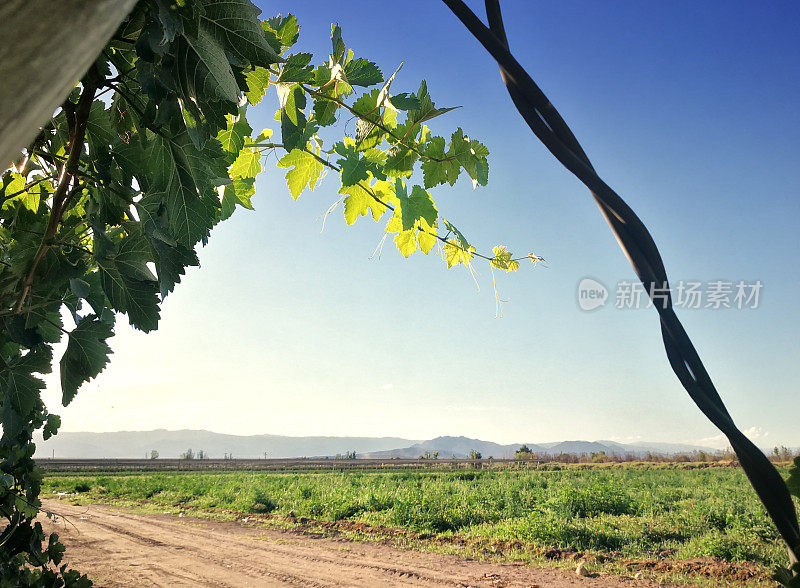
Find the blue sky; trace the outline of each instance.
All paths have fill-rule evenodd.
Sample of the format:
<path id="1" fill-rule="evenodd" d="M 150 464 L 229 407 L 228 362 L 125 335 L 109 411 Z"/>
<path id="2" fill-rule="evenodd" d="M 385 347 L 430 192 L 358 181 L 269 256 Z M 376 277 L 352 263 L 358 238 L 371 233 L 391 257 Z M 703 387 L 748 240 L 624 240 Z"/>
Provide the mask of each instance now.
<path id="1" fill-rule="evenodd" d="M 434 191 L 438 207 L 481 251 L 501 242 L 519 255 L 533 252 L 548 259 L 547 268 L 523 265 L 519 274 L 498 277 L 504 317 L 497 318 L 489 268 L 478 264 L 480 292 L 464 268 L 450 269 L 432 254 L 404 259 L 387 244 L 380 259 L 370 259 L 383 227 L 365 219 L 348 228 L 338 209 L 321 232 L 320 216 L 337 197 L 338 178 L 330 176 L 294 204 L 273 157 L 265 159 L 252 212 L 242 210 L 215 230 L 200 263 L 165 302 L 160 331 L 146 335 L 118 326 L 111 365 L 62 412 L 65 431 L 199 428 L 238 434 L 403 436 L 418 439 L 457 434 L 505 443 L 579 439 L 647 440 L 715 443 L 717 433 L 693 405 L 667 365 L 654 309 L 614 309 L 616 284 L 636 278 L 585 188 L 558 164 L 535 139 L 511 105 L 492 60 L 442 4 L 430 0 L 395 3 L 327 2 L 259 3 L 266 15 L 292 11 L 302 24 L 298 50 L 313 52 L 318 63 L 327 57 L 331 21 L 340 23 L 347 45 L 389 73 L 405 62 L 392 90 L 413 92 L 424 78 L 437 105 L 462 107 L 430 124 L 434 132 L 447 136 L 459 126 L 490 148 L 490 185 L 474 191 L 468 181 Z M 797 3 L 693 2 L 508 2 L 503 2 L 510 47 L 572 127 L 600 174 L 641 216 L 660 248 L 672 281 L 762 282 L 758 309 L 679 309 L 679 314 L 737 423 L 761 445 L 800 445 L 797 423 L 798 380 L 798 226 L 800 207 L 799 41 L 800 7 Z M 588 313 L 578 307 L 576 287 L 583 277 L 595 278 L 612 292 L 607 306 Z M 248 114 L 253 128 L 274 127 L 275 95 Z M 54 408 L 58 395 L 54 378 L 48 396 Z"/>

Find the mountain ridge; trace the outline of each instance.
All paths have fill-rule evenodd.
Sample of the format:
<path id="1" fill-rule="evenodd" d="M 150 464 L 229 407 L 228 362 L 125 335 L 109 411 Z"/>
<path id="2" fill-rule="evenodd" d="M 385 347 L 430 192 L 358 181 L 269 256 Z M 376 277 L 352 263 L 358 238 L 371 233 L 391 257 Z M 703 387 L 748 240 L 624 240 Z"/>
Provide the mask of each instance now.
<path id="1" fill-rule="evenodd" d="M 701 451 L 714 453 L 714 448 L 684 444 L 645 442 L 637 444 L 626 444 L 610 441 L 596 441 L 571 440 L 551 443 L 524 443 L 532 453 L 550 456 L 562 454 L 580 455 L 604 452 L 608 455 L 644 457 L 648 454 L 671 455 Z M 435 451 L 439 452 L 438 458 L 467 458 L 471 449 L 480 453 L 482 457 L 513 458 L 515 453 L 522 445 L 518 443 L 505 445 L 463 437 L 455 437 L 443 436 L 407 447 L 367 453 L 358 457 L 375 458 L 415 458 Z"/>
<path id="2" fill-rule="evenodd" d="M 149 431 L 121 431 L 97 433 L 83 432 L 63 432 L 48 440 L 36 439 L 36 458 L 52 457 L 82 459 L 148 457 L 153 449 L 163 458 L 174 458 L 191 448 L 195 452 L 202 450 L 208 457 L 221 458 L 226 454 L 236 458 L 279 458 L 324 457 L 355 451 L 359 458 L 413 458 L 437 452 L 439 458 L 467 458 L 472 450 L 481 453 L 482 457 L 510 458 L 523 444 L 502 444 L 460 436 L 442 436 L 427 440 L 416 440 L 397 437 L 362 437 L 258 435 L 233 435 L 193 429 L 173 430 L 158 429 Z M 544 455 L 604 453 L 611 455 L 627 455 L 644 456 L 648 453 L 667 455 L 699 451 L 714 452 L 712 448 L 683 444 L 648 442 L 627 444 L 611 441 L 593 441 L 572 440 L 552 443 L 525 443 L 532 452 Z"/>

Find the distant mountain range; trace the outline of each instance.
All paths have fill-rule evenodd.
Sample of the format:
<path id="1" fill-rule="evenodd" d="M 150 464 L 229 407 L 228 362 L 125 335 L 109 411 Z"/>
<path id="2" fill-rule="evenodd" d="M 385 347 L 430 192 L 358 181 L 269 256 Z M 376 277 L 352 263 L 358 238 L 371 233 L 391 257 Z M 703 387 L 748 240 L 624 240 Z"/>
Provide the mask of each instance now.
<path id="1" fill-rule="evenodd" d="M 439 452 L 438 458 L 462 458 L 469 457 L 470 451 L 478 451 L 483 457 L 512 458 L 522 444 L 503 445 L 464 437 L 439 437 L 434 439 L 415 444 L 408 447 L 382 451 L 366 452 L 360 457 L 377 458 L 416 458 L 427 453 Z M 666 455 L 699 451 L 714 452 L 710 448 L 683 444 L 651 443 L 623 444 L 611 441 L 564 441 L 562 442 L 538 444 L 530 443 L 525 444 L 534 453 L 544 455 L 574 454 L 578 455 L 604 452 L 608 455 L 629 455 L 643 456 L 648 453 Z"/>
<path id="2" fill-rule="evenodd" d="M 63 432 L 46 441 L 37 440 L 35 457 L 79 458 L 136 458 L 149 456 L 151 450 L 157 450 L 161 458 L 176 458 L 191 448 L 195 453 L 201 449 L 210 458 L 221 458 L 228 454 L 235 458 L 273 458 L 332 456 L 352 451 L 361 452 L 379 451 L 414 444 L 414 440 L 391 437 L 295 437 L 271 435 L 242 436 L 221 434 L 202 430 L 182 430 L 172 431 L 160 429 L 151 431 L 127 431 L 96 433 L 74 432 Z"/>
<path id="3" fill-rule="evenodd" d="M 294 437 L 271 435 L 242 436 L 221 434 L 202 430 L 185 430 L 171 431 L 161 429 L 150 431 L 126 431 L 101 433 L 63 432 L 46 441 L 38 438 L 35 457 L 80 458 L 145 458 L 155 449 L 161 458 L 174 458 L 191 448 L 195 452 L 202 450 L 210 458 L 221 458 L 226 454 L 239 458 L 284 458 L 333 456 L 354 451 L 362 458 L 416 458 L 424 454 L 437 452 L 440 459 L 453 457 L 466 459 L 473 450 L 481 453 L 483 457 L 506 458 L 512 457 L 522 444 L 503 445 L 464 437 L 439 437 L 425 441 L 391 437 Z M 555 443 L 526 444 L 532 452 L 545 455 L 598 453 L 602 450 L 607 454 L 644 456 L 649 453 L 666 455 L 699 451 L 714 452 L 711 448 L 683 444 L 649 443 L 624 444 L 611 441 L 564 441 Z"/>

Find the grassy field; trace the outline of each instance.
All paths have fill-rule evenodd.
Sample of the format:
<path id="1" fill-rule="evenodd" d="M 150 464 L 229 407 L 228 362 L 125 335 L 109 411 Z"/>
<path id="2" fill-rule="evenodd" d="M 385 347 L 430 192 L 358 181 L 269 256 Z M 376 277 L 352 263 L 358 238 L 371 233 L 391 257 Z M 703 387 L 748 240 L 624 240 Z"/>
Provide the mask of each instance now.
<path id="1" fill-rule="evenodd" d="M 79 493 L 82 500 L 105 502 L 144 501 L 150 504 L 191 509 L 282 514 L 328 521 L 348 519 L 374 525 L 384 525 L 428 534 L 520 542 L 533 549 L 555 548 L 612 554 L 616 557 L 678 559 L 713 556 L 730 561 L 753 561 L 769 568 L 788 560 L 777 533 L 739 468 L 674 469 L 665 467 L 628 467 L 620 468 L 509 470 L 496 469 L 452 471 L 332 472 L 294 473 L 237 472 L 213 473 L 49 474 L 44 478 L 44 493 Z"/>

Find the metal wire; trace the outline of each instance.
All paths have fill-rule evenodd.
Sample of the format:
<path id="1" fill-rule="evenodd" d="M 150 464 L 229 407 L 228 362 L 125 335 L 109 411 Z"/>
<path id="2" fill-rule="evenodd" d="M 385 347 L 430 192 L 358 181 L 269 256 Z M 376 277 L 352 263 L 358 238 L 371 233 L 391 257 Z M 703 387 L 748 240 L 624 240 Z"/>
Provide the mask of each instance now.
<path id="1" fill-rule="evenodd" d="M 515 106 L 535 135 L 557 159 L 587 187 L 648 294 L 660 316 L 662 336 L 668 360 L 677 377 L 691 398 L 703 413 L 728 439 L 752 485 L 787 545 L 791 562 L 796 562 L 800 553 L 800 531 L 794 505 L 783 478 L 768 459 L 735 425 L 689 337 L 674 311 L 667 275 L 658 248 L 646 227 L 622 198 L 599 177 L 582 147 L 559 113 L 525 70 L 510 53 L 498 0 L 485 0 L 489 28 L 485 25 L 462 0 L 442 0 L 447 6 L 498 63 L 502 79 Z M 653 299 L 657 291 L 659 300 Z"/>

